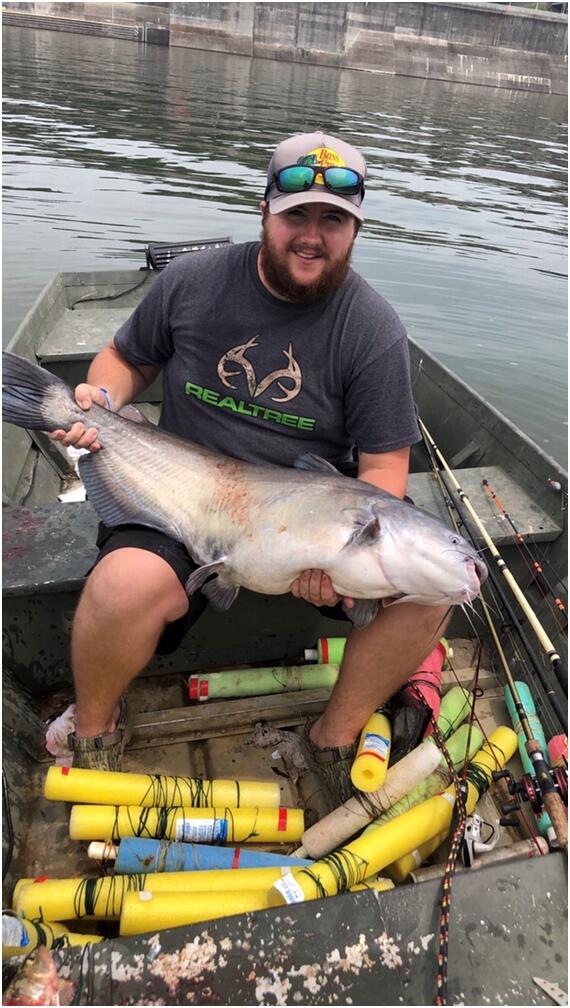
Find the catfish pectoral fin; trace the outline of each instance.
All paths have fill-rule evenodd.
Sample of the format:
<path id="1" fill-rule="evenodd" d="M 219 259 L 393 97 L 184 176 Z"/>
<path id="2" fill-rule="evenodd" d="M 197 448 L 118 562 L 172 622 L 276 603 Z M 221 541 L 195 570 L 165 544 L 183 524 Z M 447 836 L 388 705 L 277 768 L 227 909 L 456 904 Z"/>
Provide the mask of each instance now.
<path id="1" fill-rule="evenodd" d="M 214 608 L 220 611 L 228 610 L 239 593 L 239 586 L 229 585 L 224 584 L 218 575 L 212 581 L 207 583 L 202 590 L 206 595 Z"/>
<path id="2" fill-rule="evenodd" d="M 189 577 L 185 585 L 186 592 L 190 596 L 198 590 L 210 576 L 216 573 L 222 569 L 225 563 L 225 557 L 220 560 L 205 564 L 197 568 Z"/>
<path id="3" fill-rule="evenodd" d="M 356 516 L 354 528 L 343 549 L 347 549 L 354 546 L 359 547 L 373 545 L 380 539 L 381 533 L 381 529 L 379 520 L 377 516 L 369 516 L 365 514 Z"/>
<path id="4" fill-rule="evenodd" d="M 355 628 L 361 629 L 368 625 L 375 617 L 379 606 L 378 600 L 372 599 L 359 599 L 354 601 L 352 608 L 348 608 L 343 601 L 343 610 L 353 624 Z"/>

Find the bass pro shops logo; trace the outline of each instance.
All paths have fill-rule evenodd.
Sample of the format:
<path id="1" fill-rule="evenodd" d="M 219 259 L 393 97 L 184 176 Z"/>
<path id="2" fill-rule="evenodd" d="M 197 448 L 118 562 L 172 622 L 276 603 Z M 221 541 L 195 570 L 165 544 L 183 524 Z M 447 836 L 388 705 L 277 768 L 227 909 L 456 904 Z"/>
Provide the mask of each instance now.
<path id="1" fill-rule="evenodd" d="M 324 147 L 312 149 L 307 155 L 298 158 L 297 165 L 318 166 L 323 168 L 332 167 L 346 167 L 346 163 L 342 157 L 330 148 Z M 323 180 L 322 175 L 317 175 L 314 181 L 318 184 L 323 184 Z"/>
<path id="2" fill-rule="evenodd" d="M 288 349 L 281 351 L 287 359 L 287 366 L 270 371 L 265 377 L 258 381 L 253 365 L 246 355 L 248 351 L 257 346 L 257 336 L 248 341 L 231 349 L 220 358 L 217 368 L 218 377 L 225 387 L 235 390 L 239 387 L 229 380 L 243 373 L 245 377 L 249 394 L 254 399 L 259 397 L 275 383 L 283 395 L 270 395 L 271 402 L 283 403 L 294 399 L 302 389 L 302 376 L 300 367 L 293 355 L 292 346 L 289 342 Z M 230 370 L 227 365 L 238 365 L 238 370 Z"/>

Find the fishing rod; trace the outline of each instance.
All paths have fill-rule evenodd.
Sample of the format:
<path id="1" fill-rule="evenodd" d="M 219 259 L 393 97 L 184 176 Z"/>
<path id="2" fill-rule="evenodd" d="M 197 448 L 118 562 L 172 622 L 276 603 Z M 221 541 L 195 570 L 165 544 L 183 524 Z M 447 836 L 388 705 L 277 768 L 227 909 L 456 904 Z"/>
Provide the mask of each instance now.
<path id="1" fill-rule="evenodd" d="M 533 767 L 536 784 L 531 780 L 526 789 L 532 796 L 535 811 L 542 806 L 550 817 L 559 844 L 562 849 L 567 849 L 568 839 L 567 817 L 561 792 L 564 788 L 563 782 L 558 780 L 557 774 L 551 774 L 540 745 L 535 738 L 526 712 L 510 669 L 485 599 L 481 596 L 480 601 L 486 621 L 490 631 L 502 665 L 505 677 L 526 742 L 525 747 Z M 425 445 L 439 483 L 446 487 L 443 475 L 437 467 L 433 450 L 429 450 L 431 446 L 436 447 L 431 439 L 427 440 L 424 434 L 427 430 L 420 419 L 420 426 Z M 511 775 L 509 775 L 509 792 L 517 797 L 517 808 L 520 803 L 518 792 L 525 793 L 525 782 L 519 788 L 515 785 Z M 454 506 L 463 525 L 467 528 L 460 506 L 454 501 Z M 454 526 L 458 527 L 451 513 L 448 500 L 445 502 Z M 500 595 L 504 595 L 496 581 L 496 576 L 491 578 Z M 505 776 L 505 772 L 501 772 L 499 776 Z"/>
<path id="2" fill-rule="evenodd" d="M 467 495 L 462 489 L 445 459 L 420 418 L 419 419 L 420 428 L 425 439 L 429 443 L 434 454 L 448 477 L 451 481 L 459 498 L 466 508 L 476 527 L 488 548 L 500 572 L 509 585 L 520 607 L 532 628 L 541 646 L 549 659 L 556 678 L 564 693 L 567 697 L 567 669 L 556 649 L 532 609 L 497 548 L 471 504 Z"/>
<path id="3" fill-rule="evenodd" d="M 516 631 L 534 671 L 538 677 L 548 700 L 561 726 L 567 731 L 567 713 L 565 705 L 561 704 L 556 692 L 551 686 L 546 677 L 543 669 L 536 657 L 524 630 L 511 605 L 494 570 L 489 567 L 489 576 L 502 606 L 510 621 L 512 626 Z M 422 430 L 423 444 L 429 459 L 434 474 L 442 491 L 453 526 L 458 527 L 450 511 L 451 501 L 448 488 L 442 472 L 438 467 L 436 458 Z M 469 528 L 462 507 L 457 501 L 453 499 L 453 505 L 460 520 L 460 525 L 475 543 L 475 539 Z M 421 420 L 419 419 L 420 427 L 426 429 Z"/>
<path id="4" fill-rule="evenodd" d="M 494 642 L 513 701 L 520 724 L 526 739 L 525 748 L 533 767 L 536 782 L 533 809 L 538 816 L 543 808 L 550 817 L 559 844 L 562 849 L 567 849 L 568 837 L 567 815 L 561 793 L 562 784 L 561 774 L 551 773 L 541 746 L 534 736 L 528 717 L 526 709 L 523 704 L 515 681 L 510 669 L 485 599 L 481 597 L 480 602 Z M 495 781 L 507 776 L 509 780 L 509 791 L 514 796 L 517 791 L 512 783 L 513 779 L 508 770 L 492 774 Z M 504 807 L 502 812 L 513 811 L 521 804 L 519 799 L 515 804 L 508 809 Z M 532 794 L 533 786 L 532 782 L 529 788 Z"/>
<path id="5" fill-rule="evenodd" d="M 530 550 L 527 539 L 523 533 L 517 528 L 511 516 L 507 511 L 498 495 L 487 479 L 483 479 L 481 483 L 503 516 L 508 522 L 514 533 L 517 541 L 522 546 L 524 546 L 529 555 L 532 562 L 532 575 L 539 588 L 545 597 L 549 594 L 553 597 L 554 603 L 566 620 L 566 626 L 568 621 L 566 607 L 549 582 L 541 565 Z"/>

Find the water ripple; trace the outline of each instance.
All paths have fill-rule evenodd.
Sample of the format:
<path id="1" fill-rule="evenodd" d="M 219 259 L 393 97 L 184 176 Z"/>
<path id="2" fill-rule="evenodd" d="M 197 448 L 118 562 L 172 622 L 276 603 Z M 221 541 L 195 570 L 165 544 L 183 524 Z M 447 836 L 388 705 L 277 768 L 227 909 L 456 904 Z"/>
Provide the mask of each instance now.
<path id="1" fill-rule="evenodd" d="M 236 57 L 9 27 L 4 29 L 4 234 L 5 340 L 54 271 L 140 264 L 148 240 L 178 240 L 228 234 L 238 241 L 258 237 L 258 205 L 265 186 L 265 166 L 272 148 L 285 134 L 322 128 L 360 146 L 368 161 L 366 224 L 355 248 L 355 265 L 397 308 L 413 337 L 438 354 L 558 458 L 566 457 L 566 273 L 567 132 L 565 99 L 551 96 Z"/>

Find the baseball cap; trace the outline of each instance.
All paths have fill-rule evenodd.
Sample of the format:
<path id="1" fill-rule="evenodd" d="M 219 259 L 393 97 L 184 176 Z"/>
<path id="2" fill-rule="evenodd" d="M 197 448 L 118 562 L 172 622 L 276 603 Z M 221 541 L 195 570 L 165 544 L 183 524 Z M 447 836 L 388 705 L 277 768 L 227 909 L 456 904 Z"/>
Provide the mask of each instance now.
<path id="1" fill-rule="evenodd" d="M 276 176 L 282 169 L 297 165 L 305 165 L 324 168 L 341 167 L 349 168 L 357 172 L 364 181 L 366 177 L 366 161 L 358 150 L 344 141 L 319 131 L 313 133 L 297 134 L 281 142 L 277 147 L 272 157 L 268 168 L 265 198 L 268 202 L 269 210 L 272 214 L 277 214 L 293 207 L 309 203 L 324 203 L 338 206 L 351 213 L 361 222 L 364 218 L 361 208 L 364 193 L 363 183 L 358 193 L 349 195 L 332 192 L 325 186 L 323 176 L 316 173 L 311 188 L 296 192 L 280 192 L 276 184 Z"/>

